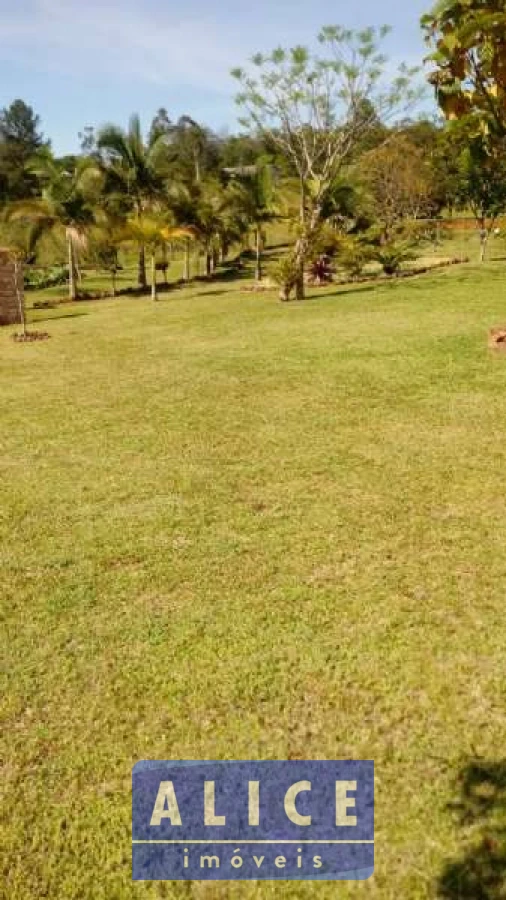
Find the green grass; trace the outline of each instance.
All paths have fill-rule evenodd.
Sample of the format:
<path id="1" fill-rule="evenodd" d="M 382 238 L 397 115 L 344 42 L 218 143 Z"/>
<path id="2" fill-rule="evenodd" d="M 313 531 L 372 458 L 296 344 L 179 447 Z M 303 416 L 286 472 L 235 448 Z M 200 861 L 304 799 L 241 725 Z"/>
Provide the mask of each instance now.
<path id="1" fill-rule="evenodd" d="M 278 304 L 274 294 L 251 295 L 217 283 L 167 294 L 159 303 L 129 298 L 83 303 L 35 315 L 51 333 L 50 342 L 15 345 L 7 328 L 0 333 L 1 463 L 0 499 L 3 690 L 0 896 L 9 900 L 92 898 L 319 898 L 369 896 L 386 900 L 435 897 L 446 865 L 471 851 L 483 825 L 461 827 L 447 805 L 459 799 L 458 777 L 470 760 L 503 761 L 506 718 L 504 579 L 506 420 L 506 359 L 486 350 L 487 327 L 506 320 L 506 283 L 502 267 L 493 264 L 484 269 L 469 266 L 386 286 L 316 292 L 303 304 Z M 375 878 L 366 885 L 260 884 L 131 885 L 130 877 L 130 770 L 140 758 L 287 758 L 375 758 L 377 778 Z"/>

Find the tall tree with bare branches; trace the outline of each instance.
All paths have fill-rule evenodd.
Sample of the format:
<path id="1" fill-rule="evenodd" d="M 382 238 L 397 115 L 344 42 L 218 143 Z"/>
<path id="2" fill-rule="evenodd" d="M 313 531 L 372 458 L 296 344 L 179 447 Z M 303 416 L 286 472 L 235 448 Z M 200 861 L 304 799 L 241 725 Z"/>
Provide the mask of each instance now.
<path id="1" fill-rule="evenodd" d="M 415 71 L 402 65 L 390 84 L 385 85 L 386 57 L 377 49 L 389 30 L 386 26 L 378 30 L 371 28 L 356 32 L 337 26 L 327 26 L 318 35 L 322 54 L 300 46 L 289 50 L 279 48 L 267 56 L 256 54 L 249 70 L 235 69 L 232 73 L 242 86 L 236 100 L 245 113 L 241 124 L 262 134 L 289 159 L 298 176 L 300 185 L 300 210 L 299 235 L 294 251 L 295 295 L 298 300 L 304 298 L 304 267 L 314 236 L 322 223 L 322 213 L 327 195 L 343 167 L 351 158 L 356 147 L 378 123 L 410 107 L 419 94 L 410 87 Z"/>

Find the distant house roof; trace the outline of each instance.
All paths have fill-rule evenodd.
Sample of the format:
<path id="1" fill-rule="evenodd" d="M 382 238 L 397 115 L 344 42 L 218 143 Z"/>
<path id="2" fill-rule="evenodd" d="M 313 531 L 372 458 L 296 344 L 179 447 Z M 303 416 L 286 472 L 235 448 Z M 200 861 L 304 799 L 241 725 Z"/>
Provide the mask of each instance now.
<path id="1" fill-rule="evenodd" d="M 224 173 L 232 177 L 251 177 L 256 175 L 258 171 L 258 167 L 255 165 L 246 166 L 228 167 L 223 169 Z"/>

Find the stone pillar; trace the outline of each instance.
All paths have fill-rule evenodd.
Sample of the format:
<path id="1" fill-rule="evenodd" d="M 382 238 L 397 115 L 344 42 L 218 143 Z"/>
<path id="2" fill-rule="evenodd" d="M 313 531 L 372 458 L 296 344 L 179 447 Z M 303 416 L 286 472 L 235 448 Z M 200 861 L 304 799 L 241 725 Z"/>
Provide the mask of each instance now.
<path id="1" fill-rule="evenodd" d="M 23 266 L 21 262 L 17 263 L 9 250 L 0 249 L 0 326 L 15 324 L 22 324 L 22 318 L 20 312 L 20 302 L 24 306 L 24 295 Z"/>

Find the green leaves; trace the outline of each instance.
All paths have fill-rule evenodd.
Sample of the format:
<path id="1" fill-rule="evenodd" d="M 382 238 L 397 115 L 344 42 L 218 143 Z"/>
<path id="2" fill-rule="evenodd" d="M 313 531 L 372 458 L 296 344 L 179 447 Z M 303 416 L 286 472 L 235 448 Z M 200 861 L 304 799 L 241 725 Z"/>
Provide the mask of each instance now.
<path id="1" fill-rule="evenodd" d="M 98 132 L 97 145 L 101 154 L 100 168 L 109 181 L 110 186 L 114 185 L 121 194 L 128 198 L 131 206 L 140 209 L 142 205 L 155 199 L 161 194 L 163 186 L 162 171 L 166 148 L 166 143 L 163 136 L 156 138 L 151 146 L 144 144 L 140 120 L 137 115 L 132 115 L 127 130 L 115 125 L 106 125 Z"/>
<path id="2" fill-rule="evenodd" d="M 297 46 L 290 51 L 291 59 L 294 66 L 299 67 L 305 67 L 309 60 L 309 54 L 307 48 L 301 46 Z"/>
<path id="3" fill-rule="evenodd" d="M 435 64 L 436 70 L 428 75 L 428 80 L 436 87 L 436 96 L 445 114 L 451 118 L 480 117 L 482 124 L 482 131 L 501 135 L 506 133 L 506 14 L 503 0 L 443 0 L 435 5 L 432 12 L 422 18 L 422 26 L 425 31 L 427 43 L 435 49 L 428 59 Z M 448 94 L 460 95 L 459 102 L 449 102 Z"/>
<path id="4" fill-rule="evenodd" d="M 439 43 L 438 46 L 441 52 L 445 53 L 446 55 L 451 56 L 451 55 L 459 45 L 459 36 L 455 32 L 447 34 Z"/>
<path id="5" fill-rule="evenodd" d="M 285 62 L 286 58 L 286 51 L 282 47 L 278 47 L 272 52 L 271 60 L 274 65 L 278 66 Z"/>
<path id="6" fill-rule="evenodd" d="M 325 26 L 321 31 L 318 37 L 319 42 L 325 44 L 332 44 L 336 45 L 345 44 L 349 44 L 354 38 L 354 32 L 337 25 L 333 26 Z"/>

